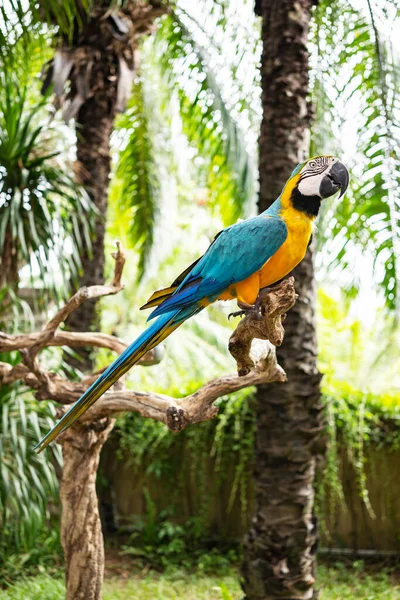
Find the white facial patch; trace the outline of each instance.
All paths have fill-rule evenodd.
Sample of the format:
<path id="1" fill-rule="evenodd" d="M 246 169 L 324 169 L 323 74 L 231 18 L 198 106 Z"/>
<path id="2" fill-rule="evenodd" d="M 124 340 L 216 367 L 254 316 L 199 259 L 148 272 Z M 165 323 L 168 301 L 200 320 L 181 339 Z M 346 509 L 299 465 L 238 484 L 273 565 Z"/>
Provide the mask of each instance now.
<path id="1" fill-rule="evenodd" d="M 321 156 L 307 162 L 306 164 L 300 172 L 301 176 L 301 179 L 298 185 L 298 189 L 300 193 L 306 196 L 320 196 L 319 192 L 321 183 L 326 174 L 330 172 L 331 167 L 339 160 L 334 157 Z"/>
<path id="2" fill-rule="evenodd" d="M 321 182 L 324 177 L 326 172 L 324 171 L 323 173 L 312 175 L 304 179 L 301 179 L 298 185 L 298 189 L 301 194 L 307 196 L 318 196 Z"/>

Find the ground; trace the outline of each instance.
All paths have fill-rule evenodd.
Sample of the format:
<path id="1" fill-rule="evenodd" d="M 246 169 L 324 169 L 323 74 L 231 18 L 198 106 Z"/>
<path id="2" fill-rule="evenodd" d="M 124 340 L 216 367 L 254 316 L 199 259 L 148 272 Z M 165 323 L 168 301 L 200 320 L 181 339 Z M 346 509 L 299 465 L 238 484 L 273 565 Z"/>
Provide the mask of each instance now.
<path id="1" fill-rule="evenodd" d="M 175 568 L 162 574 L 144 569 L 133 576 L 123 569 L 117 575 L 110 570 L 104 586 L 104 600 L 124 600 L 135 597 L 144 600 L 239 600 L 243 597 L 238 580 L 237 573 L 233 568 L 222 573 L 207 574 L 202 572 L 189 572 Z M 395 566 L 377 565 L 366 567 L 362 561 L 345 564 L 337 561 L 331 563 L 327 562 L 319 567 L 319 584 L 321 591 L 320 600 L 400 600 L 400 582 Z M 6 591 L 0 591 L 0 600 L 64 600 L 64 585 L 61 578 L 42 573 L 36 577 L 21 581 Z"/>

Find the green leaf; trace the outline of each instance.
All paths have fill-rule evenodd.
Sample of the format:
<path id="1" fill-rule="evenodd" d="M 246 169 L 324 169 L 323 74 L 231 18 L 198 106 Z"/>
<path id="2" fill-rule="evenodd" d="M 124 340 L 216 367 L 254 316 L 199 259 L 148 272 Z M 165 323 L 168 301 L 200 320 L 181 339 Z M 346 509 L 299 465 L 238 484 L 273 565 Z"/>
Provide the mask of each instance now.
<path id="1" fill-rule="evenodd" d="M 153 54 L 153 62 L 158 64 L 167 86 L 175 91 L 179 103 L 184 132 L 190 144 L 194 145 L 205 162 L 206 184 L 211 193 L 211 203 L 220 206 L 225 224 L 230 224 L 243 214 L 254 197 L 255 160 L 249 155 L 243 133 L 228 107 L 214 73 L 209 66 L 206 51 L 200 45 L 181 19 L 181 14 L 177 10 L 172 16 L 164 18 L 150 46 Z"/>

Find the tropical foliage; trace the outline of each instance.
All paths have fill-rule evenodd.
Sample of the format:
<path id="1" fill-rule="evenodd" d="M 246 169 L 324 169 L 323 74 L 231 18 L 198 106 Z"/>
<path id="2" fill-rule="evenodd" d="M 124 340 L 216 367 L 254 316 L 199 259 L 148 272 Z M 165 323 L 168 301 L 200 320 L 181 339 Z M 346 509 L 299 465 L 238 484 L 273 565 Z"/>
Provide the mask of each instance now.
<path id="1" fill-rule="evenodd" d="M 60 470 L 62 461 L 60 448 L 56 446 L 51 450 L 50 459 L 33 451 L 34 442 L 53 425 L 55 417 L 55 407 L 50 403 L 42 403 L 38 406 L 29 390 L 20 384 L 0 385 L 0 519 L 1 527 L 0 550 L 0 587 L 11 582 L 22 573 L 37 572 L 38 565 L 49 566 L 59 562 L 61 551 L 58 522 L 58 481 L 57 474 Z M 29 306 L 17 296 L 14 291 L 5 287 L 0 290 L 0 330 L 4 331 L 6 323 L 11 320 L 16 329 L 25 329 L 32 326 L 33 315 Z M 0 361 L 15 367 L 19 361 L 17 353 L 0 354 Z M 48 355 L 48 359 L 58 363 L 58 359 Z"/>
<path id="2" fill-rule="evenodd" d="M 128 248 L 129 264 L 136 266 L 140 287 L 129 271 L 126 292 L 103 303 L 103 326 L 133 340 L 145 319 L 132 311 L 152 288 L 168 284 L 185 265 L 199 255 L 220 228 L 254 211 L 256 180 L 256 143 L 260 113 L 257 67 L 260 52 L 258 27 L 251 2 L 235 3 L 213 0 L 202 0 L 189 4 L 180 0 L 171 4 L 171 14 L 162 18 L 156 33 L 140 44 L 141 61 L 126 112 L 118 118 L 113 139 L 114 171 L 109 201 L 107 245 L 117 235 Z M 355 263 L 364 252 L 366 264 L 374 267 L 374 279 L 390 311 L 399 310 L 400 269 L 398 184 L 400 170 L 397 56 L 387 32 L 396 21 L 397 1 L 372 5 L 370 1 L 320 0 L 314 12 L 312 50 L 312 97 L 316 108 L 311 147 L 312 153 L 330 152 L 343 155 L 352 168 L 352 189 L 347 198 L 326 208 L 317 233 L 319 278 L 345 286 L 348 297 L 321 292 L 319 308 L 320 367 L 326 374 L 324 385 L 332 442 L 327 473 L 337 482 L 336 440 L 339 432 L 353 453 L 366 503 L 362 469 L 364 442 L 399 443 L 397 434 L 383 440 L 381 422 L 398 417 L 397 362 L 388 363 L 398 349 L 398 334 L 384 324 L 382 314 L 368 326 L 355 317 L 350 293 L 363 286 L 355 278 Z M 39 98 L 36 77 L 43 63 L 54 55 L 49 42 L 57 31 L 70 40 L 72 30 L 86 17 L 89 3 L 79 2 L 84 12 L 76 11 L 76 1 L 28 3 L 11 0 L 1 8 L 0 47 L 3 70 L 0 93 L 0 266 L 13 256 L 11 284 L 16 284 L 21 267 L 28 264 L 37 284 L 59 290 L 59 283 L 79 270 L 81 247 L 89 244 L 90 202 L 74 182 L 65 130 L 57 119 L 49 120 L 49 97 Z M 29 451 L 32 439 L 37 440 L 53 415 L 49 407 L 35 411 L 30 398 L 19 390 L 2 386 L 0 394 L 2 461 L 0 465 L 0 514 L 4 527 L 0 550 L 9 567 L 18 553 L 27 564 L 41 560 L 34 548 L 38 538 L 53 551 L 58 551 L 58 536 L 40 537 L 49 518 L 48 499 L 57 497 L 54 469 Z M 137 468 L 161 472 L 171 466 L 164 458 L 170 450 L 180 459 L 184 442 L 193 454 L 202 502 L 213 497 L 205 487 L 203 455 L 211 451 L 219 478 L 230 465 L 234 471 L 229 506 L 239 499 L 245 514 L 255 426 L 249 395 L 243 393 L 223 402 L 219 420 L 185 432 L 180 438 L 168 436 L 164 426 L 129 415 L 118 424 L 121 453 Z M 131 386 L 179 395 L 190 392 L 206 379 L 234 368 L 226 349 L 230 327 L 223 309 L 213 307 L 168 342 L 168 357 L 150 373 L 139 368 L 132 373 Z M 14 291 L 0 292 L 0 305 L 17 315 Z M 167 548 L 157 553 L 175 553 L 170 525 L 163 523 Z M 137 536 L 150 536 L 152 553 L 162 541 L 142 526 Z M 110 357 L 104 352 L 99 354 L 99 366 L 108 363 Z M 381 377 L 369 382 L 366 375 L 379 370 Z M 56 263 L 58 280 L 48 279 Z M 65 250 L 72 256 L 66 265 Z"/>
<path id="3" fill-rule="evenodd" d="M 316 9 L 313 31 L 313 97 L 316 108 L 316 121 L 313 131 L 313 148 L 320 153 L 332 148 L 337 152 L 344 152 L 351 169 L 352 189 L 345 199 L 330 205 L 319 228 L 320 260 L 328 277 L 343 272 L 347 289 L 355 291 L 359 286 L 356 264 L 360 260 L 360 250 L 366 252 L 374 272 L 374 277 L 389 308 L 399 314 L 400 258 L 400 206 L 398 190 L 400 166 L 399 144 L 400 140 L 398 61 L 398 50 L 394 47 L 395 29 L 398 25 L 399 3 L 395 2 L 372 3 L 368 0 L 347 2 L 338 0 L 334 3 L 321 1 Z"/>
<path id="4" fill-rule="evenodd" d="M 0 282 L 18 284 L 18 272 L 23 265 L 38 266 L 43 287 L 52 286 L 55 291 L 72 276 L 76 276 L 80 266 L 80 248 L 90 246 L 89 225 L 92 209 L 90 201 L 67 172 L 66 165 L 61 166 L 57 159 L 59 151 L 50 151 L 54 134 L 43 120 L 46 98 L 29 105 L 28 84 L 21 89 L 15 75 L 5 71 L 1 78 L 3 100 L 0 111 L 0 261 L 2 272 Z M 50 277 L 54 270 L 51 264 L 59 264 L 59 273 L 64 276 L 55 281 Z M 71 251 L 71 258 L 68 265 L 64 259 L 69 242 Z M 42 117 L 42 123 L 39 122 L 38 115 Z"/>
<path id="5" fill-rule="evenodd" d="M 0 47 L 1 84 L 0 89 L 0 286 L 11 284 L 15 289 L 18 285 L 20 268 L 27 266 L 37 287 L 51 290 L 53 296 L 59 299 L 68 287 L 69 280 L 77 276 L 80 266 L 80 248 L 90 246 L 89 226 L 94 213 L 90 200 L 73 178 L 71 156 L 68 152 L 68 143 L 58 121 L 53 119 L 48 96 L 41 97 L 38 77 L 43 64 L 51 54 L 48 29 L 31 24 L 28 29 L 26 16 L 17 2 L 7 5 L 8 11 L 0 30 L 4 38 Z M 16 25 L 24 13 L 21 29 Z"/>
<path id="6" fill-rule="evenodd" d="M 162 18 L 156 33 L 142 43 L 140 76 L 137 80 L 126 112 L 117 123 L 117 140 L 127 140 L 120 148 L 114 185 L 122 202 L 117 206 L 116 217 L 131 222 L 130 242 L 139 252 L 139 278 L 143 276 L 146 266 L 150 265 L 156 253 L 151 252 L 156 238 L 158 247 L 165 243 L 161 221 L 167 214 L 170 221 L 174 208 L 173 195 L 185 206 L 194 201 L 204 204 L 221 218 L 223 225 L 230 224 L 251 210 L 254 199 L 255 166 L 254 147 L 244 134 L 242 127 L 246 114 L 247 122 L 254 116 L 250 110 L 245 88 L 241 83 L 240 62 L 246 59 L 246 49 L 236 47 L 234 56 L 237 63 L 222 82 L 211 69 L 220 50 L 212 42 L 213 29 L 205 38 L 204 30 L 192 15 L 188 20 L 187 14 L 177 5 L 172 15 Z M 225 88 L 227 84 L 235 93 L 235 104 L 231 104 Z M 198 40 L 199 32 L 203 33 L 202 45 Z M 214 4 L 203 0 L 204 7 Z"/>

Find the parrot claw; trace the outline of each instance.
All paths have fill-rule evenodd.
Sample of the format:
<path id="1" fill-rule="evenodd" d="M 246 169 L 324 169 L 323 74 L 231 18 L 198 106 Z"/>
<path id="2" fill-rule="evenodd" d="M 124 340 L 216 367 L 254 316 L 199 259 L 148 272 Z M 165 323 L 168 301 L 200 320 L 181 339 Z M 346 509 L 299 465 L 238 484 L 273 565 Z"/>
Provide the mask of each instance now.
<path id="1" fill-rule="evenodd" d="M 261 308 L 259 303 L 257 301 L 254 306 L 246 303 L 237 302 L 237 304 L 241 310 L 233 312 L 228 315 L 228 321 L 232 317 L 242 317 L 247 315 L 252 314 L 258 318 L 261 318 Z"/>
<path id="2" fill-rule="evenodd" d="M 241 318 L 245 315 L 247 311 L 245 310 L 240 310 L 228 314 L 228 320 L 230 320 L 232 318 L 241 317 Z"/>
<path id="3" fill-rule="evenodd" d="M 273 288 L 271 287 L 266 287 L 259 291 L 258 296 L 254 305 L 238 301 L 238 306 L 241 310 L 233 312 L 228 315 L 228 320 L 236 317 L 242 317 L 247 315 L 252 314 L 258 319 L 262 319 L 262 301 L 265 295 L 269 294 Z"/>

